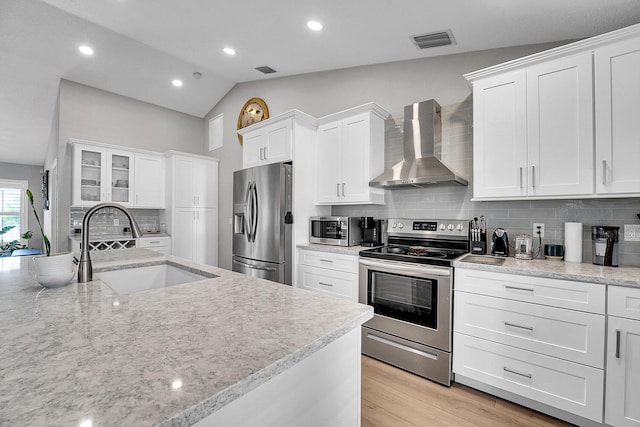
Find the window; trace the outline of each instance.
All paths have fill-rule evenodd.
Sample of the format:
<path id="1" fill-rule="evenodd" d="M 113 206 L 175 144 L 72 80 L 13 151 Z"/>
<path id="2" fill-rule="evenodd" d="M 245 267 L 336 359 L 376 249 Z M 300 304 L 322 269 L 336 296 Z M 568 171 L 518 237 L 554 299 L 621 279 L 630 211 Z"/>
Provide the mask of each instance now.
<path id="1" fill-rule="evenodd" d="M 14 240 L 20 240 L 20 236 L 27 231 L 27 200 L 25 192 L 28 184 L 27 181 L 7 180 L 0 180 L 0 229 L 11 226 L 15 227 L 0 235 L 0 243 L 10 242 Z"/>

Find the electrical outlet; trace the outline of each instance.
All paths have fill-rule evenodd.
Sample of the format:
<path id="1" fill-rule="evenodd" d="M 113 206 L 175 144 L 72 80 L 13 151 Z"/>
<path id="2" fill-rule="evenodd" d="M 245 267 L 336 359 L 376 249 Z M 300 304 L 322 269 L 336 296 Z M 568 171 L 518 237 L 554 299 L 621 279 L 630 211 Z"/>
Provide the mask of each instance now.
<path id="1" fill-rule="evenodd" d="M 633 225 L 625 224 L 624 227 L 624 241 L 640 241 L 640 225 L 632 224 Z"/>
<path id="2" fill-rule="evenodd" d="M 114 226 L 118 226 L 119 224 L 119 218 L 118 220 L 117 218 L 113 220 L 113 224 Z"/>
<path id="3" fill-rule="evenodd" d="M 542 238 L 546 237 L 545 236 L 545 224 L 543 223 L 533 223 L 533 237 L 536 238 L 538 237 L 538 227 L 540 227 L 540 233 L 539 237 Z"/>

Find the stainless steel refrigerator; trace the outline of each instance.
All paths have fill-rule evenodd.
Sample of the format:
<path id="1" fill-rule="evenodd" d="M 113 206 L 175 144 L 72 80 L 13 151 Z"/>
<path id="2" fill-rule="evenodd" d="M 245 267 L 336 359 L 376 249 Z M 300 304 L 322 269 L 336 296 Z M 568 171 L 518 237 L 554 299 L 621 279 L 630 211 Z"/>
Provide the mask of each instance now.
<path id="1" fill-rule="evenodd" d="M 233 179 L 233 223 L 232 270 L 256 277 L 292 285 L 292 165 L 285 163 L 277 163 L 235 171 Z"/>

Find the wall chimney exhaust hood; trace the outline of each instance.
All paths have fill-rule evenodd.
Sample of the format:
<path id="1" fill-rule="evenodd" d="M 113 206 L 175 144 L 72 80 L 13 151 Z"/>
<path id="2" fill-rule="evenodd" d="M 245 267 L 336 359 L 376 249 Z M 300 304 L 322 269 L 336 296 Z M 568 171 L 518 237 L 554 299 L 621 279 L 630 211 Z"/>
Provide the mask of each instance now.
<path id="1" fill-rule="evenodd" d="M 428 100 L 404 107 L 403 130 L 403 147 L 404 159 L 391 168 L 369 182 L 370 187 L 391 188 L 411 186 L 424 187 L 428 185 L 444 183 L 454 183 L 466 186 L 468 181 L 455 172 L 435 156 L 434 152 L 435 142 L 441 142 L 441 106 L 434 100 Z"/>

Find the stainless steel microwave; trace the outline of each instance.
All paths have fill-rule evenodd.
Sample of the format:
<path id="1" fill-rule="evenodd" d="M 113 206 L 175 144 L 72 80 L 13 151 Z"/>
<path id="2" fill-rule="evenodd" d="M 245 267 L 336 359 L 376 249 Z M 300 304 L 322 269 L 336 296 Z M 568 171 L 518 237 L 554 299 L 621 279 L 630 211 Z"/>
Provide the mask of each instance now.
<path id="1" fill-rule="evenodd" d="M 362 231 L 360 225 L 360 217 L 340 217 L 331 216 L 327 217 L 310 217 L 310 243 L 323 244 L 341 246 L 352 246 L 359 245 L 362 240 Z"/>

